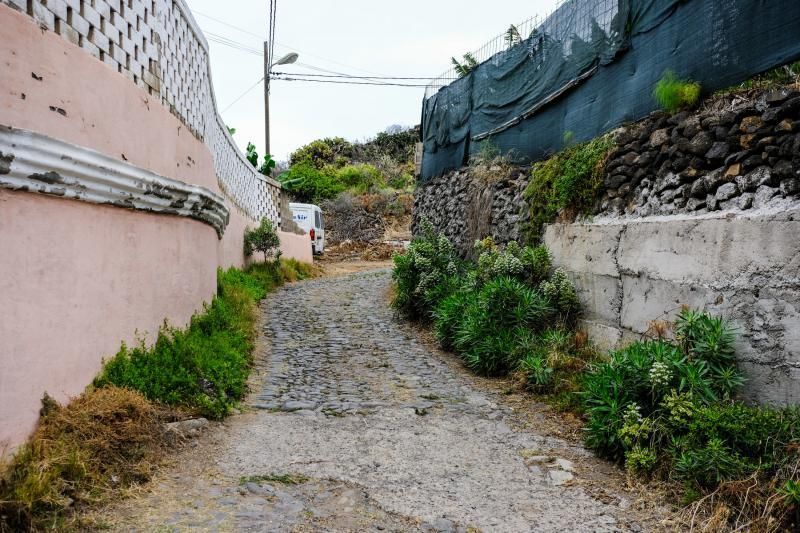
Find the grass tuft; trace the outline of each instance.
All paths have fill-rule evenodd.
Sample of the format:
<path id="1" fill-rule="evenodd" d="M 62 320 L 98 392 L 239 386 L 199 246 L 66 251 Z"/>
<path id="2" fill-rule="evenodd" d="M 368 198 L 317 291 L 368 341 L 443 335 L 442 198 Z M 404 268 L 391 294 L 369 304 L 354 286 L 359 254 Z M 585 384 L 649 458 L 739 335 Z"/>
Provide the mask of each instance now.
<path id="1" fill-rule="evenodd" d="M 674 113 L 685 107 L 690 107 L 696 104 L 699 99 L 701 91 L 700 83 L 678 79 L 672 71 L 666 71 L 655 87 L 653 93 L 654 98 L 663 109 L 670 113 Z"/>
<path id="2" fill-rule="evenodd" d="M 256 483 L 277 483 L 287 485 L 296 485 L 305 483 L 310 479 L 306 476 L 301 474 L 269 474 L 265 475 L 258 475 L 244 476 L 240 478 L 240 486 L 251 482 Z"/>

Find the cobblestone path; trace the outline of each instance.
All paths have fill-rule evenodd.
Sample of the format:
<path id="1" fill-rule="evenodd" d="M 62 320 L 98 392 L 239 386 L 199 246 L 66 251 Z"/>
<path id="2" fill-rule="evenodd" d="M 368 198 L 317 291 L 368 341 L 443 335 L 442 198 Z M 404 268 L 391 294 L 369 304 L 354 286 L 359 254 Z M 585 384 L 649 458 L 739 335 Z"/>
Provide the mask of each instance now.
<path id="1" fill-rule="evenodd" d="M 386 270 L 290 284 L 264 301 L 262 365 L 248 411 L 215 430 L 193 449 L 183 452 L 175 466 L 154 483 L 150 492 L 114 510 L 113 530 L 342 531 L 606 531 L 654 529 L 657 520 L 632 512 L 630 495 L 624 494 L 609 467 L 578 446 L 555 438 L 514 428 L 514 413 L 495 392 L 481 390 L 453 361 L 421 341 L 410 327 L 394 317 L 386 302 L 391 275 Z M 605 486 L 602 497 L 588 487 L 587 479 Z"/>

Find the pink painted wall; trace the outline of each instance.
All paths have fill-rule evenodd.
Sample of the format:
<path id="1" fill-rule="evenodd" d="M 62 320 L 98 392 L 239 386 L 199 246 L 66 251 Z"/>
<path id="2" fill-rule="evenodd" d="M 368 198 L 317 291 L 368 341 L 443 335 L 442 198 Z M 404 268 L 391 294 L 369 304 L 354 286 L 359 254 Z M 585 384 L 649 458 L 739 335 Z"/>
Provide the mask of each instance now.
<path id="1" fill-rule="evenodd" d="M 165 318 L 175 325 L 185 325 L 193 313 L 214 296 L 217 266 L 243 266 L 242 240 L 244 228 L 256 224 L 229 202 L 231 217 L 222 240 L 210 225 L 186 218 L 148 213 L 26 193 L 0 190 L 0 368 L 0 453 L 21 443 L 35 426 L 41 397 L 45 391 L 61 401 L 80 393 L 100 369 L 102 358 L 116 354 L 121 341 L 134 342 L 137 331 L 150 342 Z M 90 148 L 165 176 L 203 186 L 221 194 L 208 148 L 159 102 L 119 73 L 54 34 L 40 30 L 29 17 L 0 4 L 0 26 L 4 38 L 0 50 L 0 124 L 31 130 L 81 146 Z M 310 254 L 302 251 L 290 238 L 286 240 L 285 256 L 311 261 Z"/>
<path id="2" fill-rule="evenodd" d="M 313 262 L 313 254 L 311 248 L 311 242 L 308 235 L 300 235 L 293 233 L 280 231 L 279 234 L 281 245 L 281 249 L 285 257 L 289 257 L 294 258 L 300 261 L 311 263 Z"/>
<path id="3" fill-rule="evenodd" d="M 195 138 L 180 121 L 161 105 L 159 97 L 150 95 L 107 65 L 53 33 L 40 30 L 31 17 L 0 4 L 0 27 L 2 31 L 2 45 L 0 51 L 0 124 L 31 130 L 81 146 L 87 147 L 163 175 L 219 191 L 211 156 L 206 146 Z M 64 109 L 65 115 L 51 109 Z M 38 81 L 33 74 L 43 79 Z"/>
<path id="4" fill-rule="evenodd" d="M 44 390 L 60 401 L 80 393 L 100 369 L 101 358 L 115 354 L 121 341 L 134 342 L 136 330 L 151 342 L 165 317 L 173 324 L 185 324 L 197 308 L 215 293 L 217 256 L 208 253 L 218 238 L 212 227 L 186 218 L 137 212 L 26 193 L 0 190 L 0 299 L 3 311 L 0 323 L 0 439 L 11 445 L 21 442 L 33 429 Z"/>

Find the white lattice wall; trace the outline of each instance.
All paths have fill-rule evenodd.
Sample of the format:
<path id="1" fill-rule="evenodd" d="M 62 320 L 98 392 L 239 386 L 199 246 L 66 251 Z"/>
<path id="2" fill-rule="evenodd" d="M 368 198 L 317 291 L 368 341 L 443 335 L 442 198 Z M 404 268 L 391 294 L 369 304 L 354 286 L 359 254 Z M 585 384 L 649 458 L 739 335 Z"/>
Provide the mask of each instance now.
<path id="1" fill-rule="evenodd" d="M 267 217 L 276 225 L 280 224 L 280 187 L 277 182 L 258 173 L 237 148 L 217 110 L 210 74 L 210 66 L 207 43 L 183 0 L 0 0 L 32 16 L 42 27 L 54 32 L 107 64 L 153 95 L 160 96 L 162 103 L 188 127 L 196 137 L 206 143 L 212 153 L 219 185 L 235 204 L 253 219 Z"/>

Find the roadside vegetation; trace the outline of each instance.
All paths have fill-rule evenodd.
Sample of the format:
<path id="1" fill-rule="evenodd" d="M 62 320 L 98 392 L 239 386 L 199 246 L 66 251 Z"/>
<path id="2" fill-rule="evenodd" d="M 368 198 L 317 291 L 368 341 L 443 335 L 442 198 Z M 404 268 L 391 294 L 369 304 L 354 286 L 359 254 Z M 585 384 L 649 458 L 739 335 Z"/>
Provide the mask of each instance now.
<path id="1" fill-rule="evenodd" d="M 414 147 L 419 135 L 416 129 L 403 129 L 398 127 L 378 134 L 374 139 L 361 143 L 352 143 L 339 137 L 315 140 L 291 153 L 289 170 L 278 177 L 286 189 L 297 201 L 316 203 L 335 198 L 344 191 L 356 195 L 385 191 L 408 191 L 414 187 Z"/>
<path id="2" fill-rule="evenodd" d="M 199 416 L 220 419 L 228 415 L 247 393 L 247 379 L 253 363 L 253 349 L 256 332 L 257 302 L 282 283 L 311 277 L 314 273 L 312 265 L 278 258 L 272 249 L 266 251 L 271 261 L 253 264 L 242 270 L 234 268 L 217 271 L 217 295 L 194 316 L 185 329 L 163 324 L 153 345 L 147 345 L 144 340 L 131 347 L 123 344 L 118 353 L 105 362 L 102 372 L 85 392 L 63 407 L 45 395 L 38 428 L 29 441 L 16 452 L 0 478 L 0 531 L 81 529 L 79 511 L 118 498 L 128 487 L 145 482 L 151 477 L 157 464 L 174 444 L 165 429 L 164 423 Z"/>
<path id="3" fill-rule="evenodd" d="M 532 242 L 538 242 L 542 235 L 544 225 L 555 220 L 561 212 L 568 211 L 567 216 L 572 217 L 587 212 L 602 190 L 604 165 L 614 146 L 611 135 L 606 135 L 585 143 L 570 146 L 546 160 L 534 164 L 530 172 L 531 180 L 524 193 L 531 215 L 528 230 L 528 239 Z"/>
<path id="4" fill-rule="evenodd" d="M 673 323 L 655 323 L 651 335 L 612 353 L 599 353 L 576 326 L 580 309 L 575 289 L 564 273 L 552 267 L 547 248 L 524 246 L 512 242 L 500 247 L 488 239 L 476 243 L 478 258 L 475 262 L 460 260 L 450 242 L 426 224 L 405 255 L 395 255 L 393 307 L 402 315 L 431 325 L 441 346 L 458 354 L 469 369 L 484 376 L 513 376 L 516 382 L 562 409 L 569 409 L 584 419 L 586 444 L 600 455 L 621 463 L 632 476 L 663 481 L 687 506 L 680 517 L 685 524 L 705 530 L 730 529 L 772 531 L 795 528 L 800 508 L 800 408 L 749 407 L 736 397 L 745 381 L 735 362 L 735 331 L 725 319 L 684 308 Z"/>
<path id="5" fill-rule="evenodd" d="M 328 138 L 316 140 L 296 150 L 290 157 L 290 168 L 277 176 L 294 201 L 318 204 L 322 208 L 326 223 L 326 243 L 334 247 L 329 251 L 334 252 L 341 246 L 363 245 L 371 248 L 386 240 L 405 240 L 409 238 L 415 180 L 414 149 L 419 136 L 419 130 L 392 126 L 372 139 L 362 142 L 350 142 L 341 138 Z"/>
<path id="6" fill-rule="evenodd" d="M 694 106 L 699 100 L 701 92 L 701 87 L 699 83 L 688 80 L 679 79 L 672 71 L 666 71 L 655 87 L 653 92 L 653 96 L 662 109 L 670 113 L 674 113 L 683 108 Z"/>

